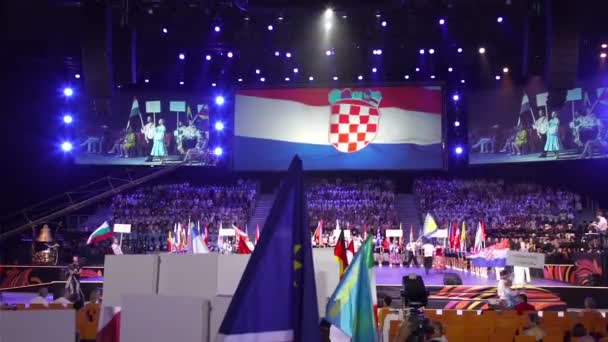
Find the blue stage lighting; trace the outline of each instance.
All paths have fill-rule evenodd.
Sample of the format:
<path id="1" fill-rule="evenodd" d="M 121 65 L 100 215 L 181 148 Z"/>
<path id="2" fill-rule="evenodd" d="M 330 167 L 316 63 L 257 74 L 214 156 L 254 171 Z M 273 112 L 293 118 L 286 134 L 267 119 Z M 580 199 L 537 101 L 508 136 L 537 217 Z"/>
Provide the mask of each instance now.
<path id="1" fill-rule="evenodd" d="M 460 127 L 460 121 L 456 120 L 455 122 L 454 120 L 454 126 L 456 127 Z"/>
<path id="2" fill-rule="evenodd" d="M 63 117 L 63 122 L 66 124 L 71 124 L 73 122 L 73 118 L 72 115 L 68 114 L 65 114 Z"/>
<path id="3" fill-rule="evenodd" d="M 285 56 L 288 58 L 291 58 L 292 56 L 293 55 L 289 52 L 286 52 Z"/>
<path id="4" fill-rule="evenodd" d="M 184 81 L 180 81 L 179 83 L 180 85 L 184 85 Z"/>
<path id="5" fill-rule="evenodd" d="M 217 26 L 214 27 L 214 31 L 216 32 L 220 32 L 221 30 L 220 26 L 215 25 Z"/>
<path id="6" fill-rule="evenodd" d="M 287 82 L 291 81 L 290 80 L 290 78 L 289 77 L 285 77 L 284 81 L 285 80 Z"/>
<path id="7" fill-rule="evenodd" d="M 208 62 L 209 61 L 212 59 L 211 55 L 206 55 L 205 58 Z"/>
<path id="8" fill-rule="evenodd" d="M 216 147 L 214 150 L 214 154 L 217 156 L 221 156 L 223 153 L 223 149 L 220 147 Z"/>
<path id="9" fill-rule="evenodd" d="M 299 69 L 297 68 L 293 68 L 293 73 L 299 73 Z"/>
<path id="10" fill-rule="evenodd" d="M 420 70 L 419 66 L 418 68 L 417 66 L 415 69 L 416 72 L 419 72 Z"/>
<path id="11" fill-rule="evenodd" d="M 223 105 L 225 101 L 224 97 L 220 95 L 221 96 L 216 96 L 215 101 L 216 104 L 219 105 Z"/>
<path id="12" fill-rule="evenodd" d="M 381 49 L 377 49 L 376 52 L 377 55 L 382 55 L 382 50 Z"/>
<path id="13" fill-rule="evenodd" d="M 216 87 L 217 84 L 216 83 L 212 83 L 211 85 L 212 87 Z"/>
<path id="14" fill-rule="evenodd" d="M 73 148 L 72 142 L 66 141 L 61 144 L 61 149 L 65 152 L 70 152 Z"/>
<path id="15" fill-rule="evenodd" d="M 363 76 L 361 75 L 359 75 L 358 78 L 358 80 L 363 80 Z"/>
<path id="16" fill-rule="evenodd" d="M 145 84 L 146 83 L 149 83 L 149 79 L 144 79 Z"/>
<path id="17" fill-rule="evenodd" d="M 435 50 L 433 49 L 429 49 L 429 54 L 434 54 L 435 52 Z"/>
<path id="18" fill-rule="evenodd" d="M 266 79 L 263 77 L 261 77 L 260 80 L 261 82 L 265 82 Z"/>
<path id="19" fill-rule="evenodd" d="M 423 55 L 424 53 L 425 55 L 425 50 L 424 49 L 420 49 L 419 52 L 419 54 Z"/>
<path id="20" fill-rule="evenodd" d="M 272 31 L 273 29 L 273 25 L 268 25 L 267 27 L 268 31 Z"/>
<path id="21" fill-rule="evenodd" d="M 457 102 L 457 100 L 458 102 L 460 98 L 458 94 L 454 94 L 452 97 L 453 101 Z"/>
<path id="22" fill-rule="evenodd" d="M 463 49 L 462 48 L 458 48 L 457 51 L 458 53 L 462 53 Z"/>
<path id="23" fill-rule="evenodd" d="M 260 69 L 256 69 L 255 72 L 256 74 L 260 74 L 261 70 L 260 72 Z"/>
<path id="24" fill-rule="evenodd" d="M 409 75 L 405 75 L 404 78 L 404 79 L 408 79 L 411 77 Z"/>
<path id="25" fill-rule="evenodd" d="M 225 127 L 223 122 L 219 121 L 217 121 L 214 125 L 215 129 L 218 131 L 223 131 L 224 127 Z"/>
<path id="26" fill-rule="evenodd" d="M 280 52 L 279 51 L 275 51 L 274 54 L 274 55 L 278 57 L 279 55 L 280 57 Z"/>
<path id="27" fill-rule="evenodd" d="M 375 73 L 377 72 L 377 68 L 375 66 L 373 69 L 372 67 L 372 72 Z"/>
<path id="28" fill-rule="evenodd" d="M 80 79 L 81 75 L 79 74 L 75 74 L 74 76 L 76 79 Z"/>
<path id="29" fill-rule="evenodd" d="M 467 82 L 463 79 L 461 79 L 460 82 L 461 84 L 465 84 Z"/>
<path id="30" fill-rule="evenodd" d="M 386 21 L 382 21 L 381 24 L 382 27 L 386 27 L 387 26 L 387 22 Z"/>
<path id="31" fill-rule="evenodd" d="M 228 58 L 232 58 L 233 57 L 233 53 L 232 52 L 228 52 L 227 55 Z"/>
<path id="32" fill-rule="evenodd" d="M 451 68 L 450 66 L 448 69 L 448 72 L 452 72 L 453 70 L 452 66 Z"/>
<path id="33" fill-rule="evenodd" d="M 501 76 L 497 75 L 495 77 L 496 80 L 500 80 L 501 78 Z"/>
<path id="34" fill-rule="evenodd" d="M 238 78 L 237 80 L 238 82 L 242 82 L 244 80 L 242 78 Z"/>
<path id="35" fill-rule="evenodd" d="M 499 16 L 498 18 L 497 16 L 497 21 L 498 23 L 502 23 L 503 21 L 503 17 Z"/>
<path id="36" fill-rule="evenodd" d="M 446 21 L 445 19 L 441 18 L 440 20 L 439 18 L 439 23 L 440 25 L 444 25 Z"/>
<path id="37" fill-rule="evenodd" d="M 325 56 L 331 56 L 332 54 L 331 50 L 326 50 L 325 54 L 327 55 Z"/>
<path id="38" fill-rule="evenodd" d="M 73 94 L 73 89 L 69 87 L 65 87 L 67 88 L 64 88 L 63 93 L 66 97 L 71 97 Z"/>
<path id="39" fill-rule="evenodd" d="M 461 155 L 463 152 L 463 148 L 460 146 L 456 146 L 454 150 L 454 151 L 456 154 L 457 155 Z"/>
<path id="40" fill-rule="evenodd" d="M 182 60 L 186 59 L 185 58 L 185 55 L 182 53 L 179 54 L 179 59 Z"/>
<path id="41" fill-rule="evenodd" d="M 166 28 L 162 28 L 162 32 L 165 34 L 169 33 L 168 32 L 168 29 Z"/>

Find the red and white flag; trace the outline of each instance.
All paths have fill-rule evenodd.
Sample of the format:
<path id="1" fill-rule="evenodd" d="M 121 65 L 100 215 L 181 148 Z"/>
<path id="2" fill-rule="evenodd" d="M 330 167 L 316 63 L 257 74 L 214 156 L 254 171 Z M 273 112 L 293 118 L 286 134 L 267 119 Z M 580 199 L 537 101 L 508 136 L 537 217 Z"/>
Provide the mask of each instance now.
<path id="1" fill-rule="evenodd" d="M 106 307 L 102 307 L 99 319 L 97 337 L 96 342 L 120 342 L 120 331 L 121 311 L 121 307 L 104 306 Z"/>

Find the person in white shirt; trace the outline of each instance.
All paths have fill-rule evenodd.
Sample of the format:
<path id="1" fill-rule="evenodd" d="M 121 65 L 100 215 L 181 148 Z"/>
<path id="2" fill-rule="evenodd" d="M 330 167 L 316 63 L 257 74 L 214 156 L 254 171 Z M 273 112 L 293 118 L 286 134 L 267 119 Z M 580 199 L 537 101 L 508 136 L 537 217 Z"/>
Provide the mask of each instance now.
<path id="1" fill-rule="evenodd" d="M 55 299 L 52 303 L 55 304 L 61 304 L 65 306 L 69 305 L 67 304 L 72 304 L 72 302 L 66 298 L 65 293 L 65 291 L 61 291 L 59 294 L 59 297 Z"/>
<path id="2" fill-rule="evenodd" d="M 511 276 L 506 270 L 500 271 L 500 279 L 497 286 L 497 294 L 501 302 L 503 302 L 506 307 L 514 307 L 514 298 L 516 294 L 511 288 L 512 283 Z"/>
<path id="3" fill-rule="evenodd" d="M 48 293 L 48 289 L 43 287 L 39 289 L 38 294 L 38 295 L 30 300 L 30 304 L 42 304 L 46 307 L 48 307 L 49 302 L 47 300 Z"/>
<path id="4" fill-rule="evenodd" d="M 595 222 L 591 223 L 590 227 L 595 228 L 598 232 L 603 233 L 605 233 L 608 229 L 608 222 L 601 211 L 597 211 L 597 217 Z"/>
<path id="5" fill-rule="evenodd" d="M 123 254 L 120 243 L 119 243 L 118 239 L 114 238 L 112 243 L 111 248 L 115 256 L 116 255 L 121 255 Z"/>
<path id="6" fill-rule="evenodd" d="M 418 261 L 416 257 L 416 246 L 415 242 L 409 242 L 406 246 L 407 254 L 407 258 L 405 262 L 406 267 L 410 267 L 412 262 L 417 269 L 419 266 Z"/>
<path id="7" fill-rule="evenodd" d="M 432 268 L 434 252 L 435 252 L 435 248 L 431 243 L 427 241 L 422 247 L 423 252 L 424 262 L 425 273 L 428 275 L 431 268 Z"/>

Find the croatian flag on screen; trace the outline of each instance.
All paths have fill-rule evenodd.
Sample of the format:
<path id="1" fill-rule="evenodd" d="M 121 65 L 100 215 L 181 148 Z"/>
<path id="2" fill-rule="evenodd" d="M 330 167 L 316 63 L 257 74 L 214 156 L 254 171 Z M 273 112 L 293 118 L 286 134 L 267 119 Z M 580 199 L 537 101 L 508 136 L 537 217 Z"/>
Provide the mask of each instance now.
<path id="1" fill-rule="evenodd" d="M 235 170 L 284 170 L 296 153 L 302 158 L 306 170 L 326 170 L 355 169 L 363 170 L 382 169 L 435 169 L 443 167 L 442 133 L 442 92 L 440 87 L 366 87 L 362 88 L 307 88 L 240 90 L 236 93 L 235 110 Z"/>

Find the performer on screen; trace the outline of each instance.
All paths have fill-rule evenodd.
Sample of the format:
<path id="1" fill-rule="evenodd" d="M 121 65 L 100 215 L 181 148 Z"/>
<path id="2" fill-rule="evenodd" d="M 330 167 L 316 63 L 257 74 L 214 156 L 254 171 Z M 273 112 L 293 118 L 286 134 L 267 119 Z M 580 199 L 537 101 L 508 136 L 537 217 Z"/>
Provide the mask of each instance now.
<path id="1" fill-rule="evenodd" d="M 561 148 L 561 145 L 559 137 L 559 126 L 560 122 L 556 111 L 552 111 L 551 118 L 548 123 L 548 127 L 546 137 L 546 142 L 544 147 L 545 157 L 547 152 L 554 152 L 557 160 L 559 157 L 559 152 Z"/>
<path id="2" fill-rule="evenodd" d="M 536 130 L 537 134 L 541 141 L 541 146 L 545 146 L 546 145 L 548 125 L 548 121 L 544 111 L 541 108 L 539 111 L 539 117 L 534 124 L 533 127 Z M 543 151 L 540 156 L 542 158 L 546 157 L 546 151 L 543 150 Z"/>
<path id="3" fill-rule="evenodd" d="M 167 156 L 167 152 L 164 140 L 165 138 L 166 127 L 164 125 L 164 120 L 159 118 L 159 125 L 155 129 L 152 150 L 150 154 L 150 161 L 152 161 L 154 157 L 158 157 L 162 160 Z"/>
<path id="4" fill-rule="evenodd" d="M 144 136 L 145 141 L 146 145 L 146 154 L 149 154 L 150 151 L 152 146 L 152 141 L 154 138 L 155 128 L 155 124 L 153 121 L 151 116 L 147 116 L 147 123 L 141 128 L 141 132 Z"/>
<path id="5" fill-rule="evenodd" d="M 81 267 L 78 256 L 73 256 L 73 262 L 67 267 L 68 276 L 65 287 L 65 292 L 68 297 L 84 298 L 84 295 L 81 290 L 80 285 L 80 281 Z"/>

